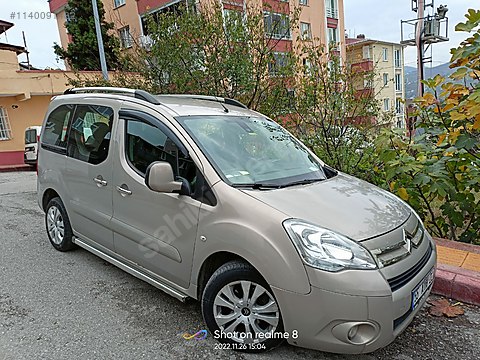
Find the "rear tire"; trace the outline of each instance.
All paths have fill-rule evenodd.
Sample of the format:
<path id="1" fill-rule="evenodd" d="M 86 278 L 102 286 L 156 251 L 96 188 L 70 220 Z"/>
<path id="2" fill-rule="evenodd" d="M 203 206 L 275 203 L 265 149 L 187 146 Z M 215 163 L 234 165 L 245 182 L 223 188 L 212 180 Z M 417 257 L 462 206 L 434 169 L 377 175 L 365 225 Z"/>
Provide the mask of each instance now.
<path id="1" fill-rule="evenodd" d="M 45 214 L 45 221 L 47 233 L 51 244 L 57 250 L 63 252 L 69 251 L 75 248 L 75 244 L 73 242 L 73 233 L 69 219 L 65 208 L 60 198 L 56 197 L 49 201 Z"/>
<path id="2" fill-rule="evenodd" d="M 223 265 L 215 271 L 205 286 L 202 298 L 202 311 L 204 319 L 212 335 L 219 341 L 227 345 L 226 349 L 255 353 L 268 351 L 280 345 L 285 339 L 258 335 L 260 333 L 266 334 L 270 333 L 283 335 L 284 331 L 280 310 L 272 291 L 261 275 L 249 264 L 242 261 L 234 260 Z M 224 335 L 232 333 L 233 337 Z"/>

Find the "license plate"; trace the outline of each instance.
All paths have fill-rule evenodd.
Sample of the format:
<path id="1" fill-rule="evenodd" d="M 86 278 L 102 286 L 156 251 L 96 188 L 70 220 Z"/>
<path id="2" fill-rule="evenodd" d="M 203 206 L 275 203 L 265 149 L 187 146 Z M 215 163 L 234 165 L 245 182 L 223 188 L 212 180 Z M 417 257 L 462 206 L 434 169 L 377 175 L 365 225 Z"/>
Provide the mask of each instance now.
<path id="1" fill-rule="evenodd" d="M 412 300 L 412 305 L 411 303 L 412 310 L 414 310 L 420 301 L 431 286 L 433 284 L 434 280 L 434 268 L 432 268 L 429 272 L 420 282 L 414 289 L 411 296 Z"/>

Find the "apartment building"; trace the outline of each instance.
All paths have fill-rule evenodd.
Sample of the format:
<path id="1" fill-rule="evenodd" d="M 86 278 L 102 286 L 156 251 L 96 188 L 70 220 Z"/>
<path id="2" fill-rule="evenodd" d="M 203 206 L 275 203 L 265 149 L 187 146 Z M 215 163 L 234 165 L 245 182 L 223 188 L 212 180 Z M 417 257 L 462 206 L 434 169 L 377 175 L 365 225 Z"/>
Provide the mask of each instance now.
<path id="1" fill-rule="evenodd" d="M 398 43 L 394 43 L 371 39 L 366 38 L 364 35 L 360 35 L 355 38 L 347 38 L 346 43 L 347 63 L 354 68 L 369 71 L 374 70 L 374 79 L 373 83 L 366 81 L 358 86 L 357 90 L 362 91 L 373 92 L 380 105 L 382 111 L 387 114 L 384 118 L 389 118 L 389 114 L 395 118 L 393 126 L 400 128 L 405 128 L 405 85 L 404 62 L 404 46 Z M 377 119 L 378 123 L 383 120 Z"/>
<path id="2" fill-rule="evenodd" d="M 150 15 L 174 9 L 182 4 L 186 4 L 207 5 L 209 1 L 220 1 L 223 10 L 226 15 L 231 11 L 242 11 L 246 5 L 245 1 L 250 1 L 254 4 L 263 5 L 265 20 L 265 29 L 267 33 L 273 27 L 277 33 L 272 35 L 283 38 L 276 46 L 277 56 L 280 62 L 282 55 L 285 51 L 295 48 L 295 40 L 300 33 L 305 37 L 319 38 L 323 44 L 338 43 L 337 49 L 344 60 L 346 55 L 344 33 L 344 9 L 343 0 L 98 0 L 104 3 L 106 21 L 113 22 L 123 48 L 129 48 L 137 44 L 148 48 L 151 40 L 147 33 L 146 19 Z M 65 10 L 68 0 L 49 0 L 50 9 L 56 16 L 62 45 L 65 49 L 72 40 L 65 28 L 66 18 Z M 299 29 L 290 29 L 288 14 L 297 7 L 301 8 Z M 271 26 L 279 22 L 282 26 Z"/>

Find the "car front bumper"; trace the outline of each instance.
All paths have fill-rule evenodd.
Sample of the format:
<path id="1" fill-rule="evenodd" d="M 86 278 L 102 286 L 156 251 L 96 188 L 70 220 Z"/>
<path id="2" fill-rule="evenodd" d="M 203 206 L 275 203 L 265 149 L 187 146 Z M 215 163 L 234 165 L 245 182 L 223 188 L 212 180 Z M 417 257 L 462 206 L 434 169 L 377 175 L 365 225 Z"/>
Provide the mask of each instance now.
<path id="1" fill-rule="evenodd" d="M 306 267 L 311 283 L 311 293 L 303 295 L 272 287 L 274 293 L 281 309 L 285 330 L 288 335 L 287 341 L 292 345 L 335 353 L 355 354 L 372 352 L 389 344 L 410 324 L 414 317 L 423 306 L 430 293 L 432 284 L 412 310 L 412 292 L 421 281 L 435 268 L 436 260 L 435 246 L 432 242 L 432 251 L 428 260 L 410 281 L 399 289 L 393 291 L 379 270 L 373 271 L 346 271 L 342 273 L 330 274 L 311 268 Z"/>

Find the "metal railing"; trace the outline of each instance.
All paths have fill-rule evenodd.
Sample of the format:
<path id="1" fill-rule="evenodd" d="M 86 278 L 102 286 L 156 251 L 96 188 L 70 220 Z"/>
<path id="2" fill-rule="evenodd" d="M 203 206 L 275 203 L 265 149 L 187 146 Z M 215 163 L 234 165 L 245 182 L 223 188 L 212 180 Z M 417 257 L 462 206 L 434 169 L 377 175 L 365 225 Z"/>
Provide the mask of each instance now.
<path id="1" fill-rule="evenodd" d="M 0 140 L 9 140 L 12 138 L 11 129 L 6 109 L 2 107 L 0 107 Z"/>

